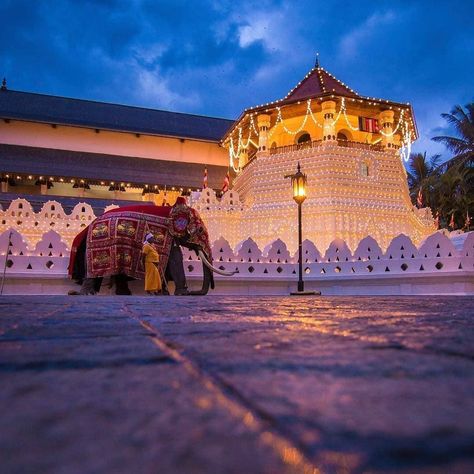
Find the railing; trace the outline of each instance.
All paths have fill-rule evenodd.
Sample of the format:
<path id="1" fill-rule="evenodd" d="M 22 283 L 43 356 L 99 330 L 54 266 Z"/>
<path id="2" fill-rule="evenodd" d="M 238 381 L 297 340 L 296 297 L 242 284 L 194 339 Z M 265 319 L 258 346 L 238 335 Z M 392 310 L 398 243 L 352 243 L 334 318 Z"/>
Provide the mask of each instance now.
<path id="1" fill-rule="evenodd" d="M 384 146 L 380 144 L 372 144 L 359 142 L 340 139 L 336 141 L 339 147 L 340 146 L 349 148 L 353 148 L 369 150 L 378 151 L 382 151 L 384 150 Z"/>
<path id="2" fill-rule="evenodd" d="M 278 147 L 270 148 L 270 153 L 271 155 L 283 153 L 290 153 L 306 149 L 315 148 L 320 146 L 324 142 L 321 140 L 314 140 L 301 143 Z M 376 151 L 384 151 L 384 146 L 380 144 L 371 144 L 353 141 L 343 140 L 337 140 L 337 145 L 343 147 L 360 149 Z"/>
<path id="3" fill-rule="evenodd" d="M 314 148 L 321 146 L 322 140 L 316 140 L 312 141 L 308 141 L 296 144 L 289 145 L 280 147 L 276 147 L 270 148 L 270 155 L 284 153 L 289 153 L 305 149 Z"/>

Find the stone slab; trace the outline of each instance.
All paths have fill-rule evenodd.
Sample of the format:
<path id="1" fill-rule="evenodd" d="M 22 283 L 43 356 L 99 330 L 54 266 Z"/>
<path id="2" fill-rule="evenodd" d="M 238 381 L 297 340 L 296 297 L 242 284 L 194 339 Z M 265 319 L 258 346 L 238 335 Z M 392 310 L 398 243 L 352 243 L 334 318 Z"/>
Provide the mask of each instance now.
<path id="1" fill-rule="evenodd" d="M 474 470 L 474 297 L 159 297 L 5 297 L 0 298 L 0 402 L 2 473 L 144 472 L 219 473 L 341 472 L 468 473 Z"/>

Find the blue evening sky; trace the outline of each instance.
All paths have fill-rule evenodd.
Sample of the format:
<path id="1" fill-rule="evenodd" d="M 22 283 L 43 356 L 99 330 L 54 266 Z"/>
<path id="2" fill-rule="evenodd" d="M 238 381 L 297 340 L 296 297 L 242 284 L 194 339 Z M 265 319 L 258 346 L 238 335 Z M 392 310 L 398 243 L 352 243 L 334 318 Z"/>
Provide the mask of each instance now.
<path id="1" fill-rule="evenodd" d="M 474 100 L 474 0 L 369 1 L 271 0 L 249 1 L 227 0 L 0 0 L 0 78 L 5 76 L 11 89 L 231 118 L 236 118 L 244 108 L 283 97 L 314 65 L 316 50 L 320 53 L 321 65 L 360 94 L 413 104 L 420 134 L 415 151 L 441 152 L 445 158 L 450 157 L 442 145 L 431 142 L 430 137 L 447 132 L 441 113 L 450 111 L 454 104 L 464 105 Z"/>

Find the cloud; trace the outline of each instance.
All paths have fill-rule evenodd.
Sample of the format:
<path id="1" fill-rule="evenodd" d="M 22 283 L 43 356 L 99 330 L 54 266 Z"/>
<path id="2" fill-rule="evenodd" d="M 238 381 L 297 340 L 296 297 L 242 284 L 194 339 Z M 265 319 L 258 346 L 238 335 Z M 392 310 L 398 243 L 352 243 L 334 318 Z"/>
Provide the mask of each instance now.
<path id="1" fill-rule="evenodd" d="M 249 24 L 239 27 L 238 31 L 239 33 L 239 44 L 243 49 L 256 41 L 267 40 L 267 35 L 265 30 L 268 28 L 268 19 L 264 19 L 262 20 L 254 21 L 252 25 Z"/>
<path id="2" fill-rule="evenodd" d="M 345 58 L 349 58 L 353 57 L 361 51 L 367 51 L 368 47 L 370 44 L 370 40 L 374 33 L 380 31 L 386 25 L 394 22 L 398 18 L 392 10 L 387 11 L 382 13 L 375 13 L 371 15 L 360 25 L 342 37 L 339 46 L 339 55 Z"/>
<path id="3" fill-rule="evenodd" d="M 176 92 L 171 88 L 169 81 L 163 78 L 158 69 L 151 71 L 137 68 L 136 73 L 137 96 L 139 96 L 141 103 L 145 102 L 149 106 L 162 107 L 162 108 L 178 110 L 183 109 L 197 108 L 200 104 L 200 100 L 198 94 L 189 90 L 183 95 Z"/>
<path id="4" fill-rule="evenodd" d="M 456 8 L 434 0 L 436 8 L 427 9 L 418 1 L 392 0 L 389 8 L 381 7 L 382 3 L 352 2 L 321 1 L 261 0 L 257 3 L 250 0 L 201 0 L 197 3 L 186 0 L 41 0 L 0 0 L 0 78 L 7 77 L 9 87 L 13 89 L 144 106 L 232 118 L 238 116 L 244 108 L 283 97 L 313 67 L 316 51 L 320 52 L 321 64 L 360 93 L 414 104 L 420 132 L 420 146 L 431 145 L 431 136 L 438 133 L 434 128 L 444 126 L 439 116 L 457 103 L 463 105 L 474 98 L 471 84 L 474 71 L 474 62 L 469 60 L 474 44 L 472 36 L 472 6 L 467 2 L 456 2 Z"/>

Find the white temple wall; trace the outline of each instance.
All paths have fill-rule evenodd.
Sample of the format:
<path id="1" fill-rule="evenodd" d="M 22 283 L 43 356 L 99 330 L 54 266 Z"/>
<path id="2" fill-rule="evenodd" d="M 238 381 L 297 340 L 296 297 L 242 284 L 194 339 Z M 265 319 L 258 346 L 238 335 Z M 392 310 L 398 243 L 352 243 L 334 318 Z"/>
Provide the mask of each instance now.
<path id="1" fill-rule="evenodd" d="M 293 201 L 290 183 L 284 176 L 295 172 L 296 164 L 300 162 L 302 169 L 308 177 L 307 198 L 303 205 L 303 235 L 316 243 L 318 247 L 324 249 L 336 238 L 343 238 L 354 249 L 360 240 L 369 235 L 373 235 L 384 249 L 398 233 L 405 233 L 418 243 L 435 230 L 431 213 L 413 208 L 409 196 L 405 169 L 396 150 L 380 151 L 345 147 L 334 144 L 325 144 L 290 152 L 257 156 L 235 179 L 233 189 L 240 194 L 244 207 L 241 219 L 242 236 L 229 235 L 220 215 L 214 214 L 208 218 L 211 226 L 223 225 L 222 234 L 234 242 L 249 235 L 263 247 L 276 235 L 284 239 L 293 251 L 297 246 L 297 208 Z M 366 166 L 368 170 L 368 177 L 362 173 Z M 220 222 L 211 224 L 213 218 Z"/>

